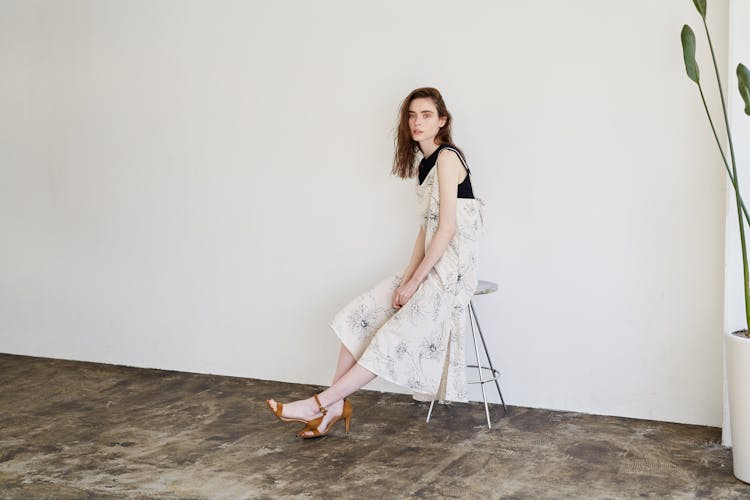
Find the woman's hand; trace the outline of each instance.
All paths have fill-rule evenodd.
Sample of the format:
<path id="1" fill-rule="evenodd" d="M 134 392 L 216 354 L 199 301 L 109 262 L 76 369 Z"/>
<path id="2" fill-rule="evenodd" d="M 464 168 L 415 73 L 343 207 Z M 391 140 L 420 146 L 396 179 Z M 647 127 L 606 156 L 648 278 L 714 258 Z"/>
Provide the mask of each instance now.
<path id="1" fill-rule="evenodd" d="M 394 309 L 398 309 L 405 304 L 411 298 L 418 288 L 419 284 L 414 280 L 410 280 L 405 283 L 399 286 L 394 292 L 392 300 L 392 306 Z"/>

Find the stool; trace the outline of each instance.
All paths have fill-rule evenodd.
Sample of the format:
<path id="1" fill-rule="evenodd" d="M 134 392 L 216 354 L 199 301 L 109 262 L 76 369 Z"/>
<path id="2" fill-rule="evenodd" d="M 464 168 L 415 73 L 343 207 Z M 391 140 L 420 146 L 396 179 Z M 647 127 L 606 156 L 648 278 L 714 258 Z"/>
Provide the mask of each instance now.
<path id="1" fill-rule="evenodd" d="M 488 405 L 484 384 L 494 381 L 503 406 L 503 416 L 508 412 L 501 392 L 498 380 L 500 374 L 498 370 L 494 369 L 476 313 L 472 299 L 467 305 L 472 335 L 476 354 L 477 364 L 467 364 L 468 368 L 478 368 L 479 380 L 466 382 L 470 384 L 475 383 L 479 383 L 481 388 L 484 402 L 488 428 L 492 428 L 491 427 Z M 493 282 L 479 280 L 474 295 L 480 295 L 492 293 L 498 290 L 498 285 Z M 490 367 L 485 367 L 481 366 L 478 344 L 474 327 L 475 323 Z M 433 398 L 428 413 L 426 422 L 428 424 L 435 400 Z M 490 374 L 489 378 L 483 379 L 483 374 L 482 370 L 487 370 Z"/>

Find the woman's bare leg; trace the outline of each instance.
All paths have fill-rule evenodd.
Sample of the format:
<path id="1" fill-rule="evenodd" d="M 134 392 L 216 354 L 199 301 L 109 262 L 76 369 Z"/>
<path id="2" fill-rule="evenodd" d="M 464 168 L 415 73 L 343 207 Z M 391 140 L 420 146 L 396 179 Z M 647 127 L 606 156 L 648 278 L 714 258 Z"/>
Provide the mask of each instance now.
<path id="1" fill-rule="evenodd" d="M 324 429 L 331 417 L 342 414 L 343 408 L 343 399 L 373 379 L 376 375 L 357 364 L 355 359 L 351 353 L 342 343 L 340 350 L 338 362 L 331 387 L 320 393 L 319 398 L 323 406 L 330 410 L 326 419 L 321 422 L 321 429 Z M 311 397 L 306 399 L 283 404 L 282 417 L 301 418 L 309 421 L 322 415 L 315 398 Z M 350 375 L 348 374 L 357 367 L 361 368 Z M 339 383 L 344 376 L 348 376 L 343 383 Z M 271 399 L 271 404 L 275 407 L 275 401 Z"/>
<path id="2" fill-rule="evenodd" d="M 326 408 L 327 412 L 318 427 L 319 432 L 326 429 L 330 420 L 341 415 L 343 411 L 343 399 L 351 394 L 375 378 L 375 374 L 357 363 L 327 389 L 318 394 L 318 398 L 322 406 Z M 313 431 L 308 430 L 304 434 L 311 436 Z M 315 398 L 310 398 L 313 402 Z"/>
<path id="3" fill-rule="evenodd" d="M 343 399 L 374 379 L 377 376 L 356 362 L 352 367 L 327 389 L 318 394 L 318 400 L 328 410 L 319 425 L 317 430 L 322 431 L 327 427 L 330 420 L 342 414 L 343 410 Z M 302 418 L 306 420 L 310 420 L 322 416 L 314 397 L 283 405 L 282 416 Z M 313 433 L 308 430 L 304 433 L 309 436 Z"/>
<path id="4" fill-rule="evenodd" d="M 332 383 L 334 383 L 350 369 L 356 364 L 356 360 L 348 349 L 347 349 L 342 342 L 337 366 L 333 379 Z"/>
<path id="5" fill-rule="evenodd" d="M 327 389 L 318 394 L 318 398 L 323 406 L 327 408 L 338 403 L 343 404 L 343 399 L 365 385 L 376 377 L 374 373 L 357 363 L 334 383 Z"/>

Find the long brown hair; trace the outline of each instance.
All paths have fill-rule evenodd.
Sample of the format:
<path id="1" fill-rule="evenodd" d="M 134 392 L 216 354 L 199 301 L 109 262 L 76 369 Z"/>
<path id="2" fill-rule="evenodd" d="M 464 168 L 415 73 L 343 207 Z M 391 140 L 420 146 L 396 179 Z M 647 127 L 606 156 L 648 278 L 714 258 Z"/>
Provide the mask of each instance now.
<path id="1" fill-rule="evenodd" d="M 417 176 L 416 153 L 420 151 L 419 142 L 413 139 L 408 121 L 409 106 L 414 99 L 421 98 L 430 98 L 436 107 L 439 118 L 446 117 L 446 124 L 440 128 L 435 139 L 438 144 L 448 144 L 460 152 L 461 156 L 465 158 L 463 152 L 454 145 L 451 133 L 452 117 L 447 108 L 441 94 L 436 88 L 428 87 L 423 87 L 414 90 L 402 101 L 399 112 L 399 123 L 395 138 L 395 151 L 393 165 L 391 173 L 402 178 L 409 178 Z"/>

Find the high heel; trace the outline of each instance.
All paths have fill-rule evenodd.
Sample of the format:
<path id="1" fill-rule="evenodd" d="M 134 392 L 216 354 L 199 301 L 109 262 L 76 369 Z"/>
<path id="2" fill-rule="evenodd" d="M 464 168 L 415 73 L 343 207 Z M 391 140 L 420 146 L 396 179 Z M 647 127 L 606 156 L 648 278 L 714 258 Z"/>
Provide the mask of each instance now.
<path id="1" fill-rule="evenodd" d="M 303 419 L 283 417 L 282 412 L 283 403 L 276 401 L 276 410 L 274 410 L 270 403 L 270 400 L 267 399 L 266 402 L 267 405 L 274 415 L 279 419 L 285 422 L 301 422 L 307 424 L 309 421 Z"/>
<path id="2" fill-rule="evenodd" d="M 323 436 L 329 434 L 335 424 L 343 418 L 345 423 L 345 432 L 348 433 L 350 428 L 350 422 L 352 411 L 352 405 L 348 399 L 344 398 L 342 414 L 332 419 L 328 424 L 327 428 L 321 433 L 318 428 L 323 417 L 310 421 L 306 426 L 297 433 L 297 435 L 306 438 L 311 438 Z M 327 413 L 327 409 L 323 407 L 315 394 L 315 398 L 319 405 L 321 412 L 325 415 Z M 305 435 L 304 432 L 308 430 L 312 431 L 312 435 Z"/>

